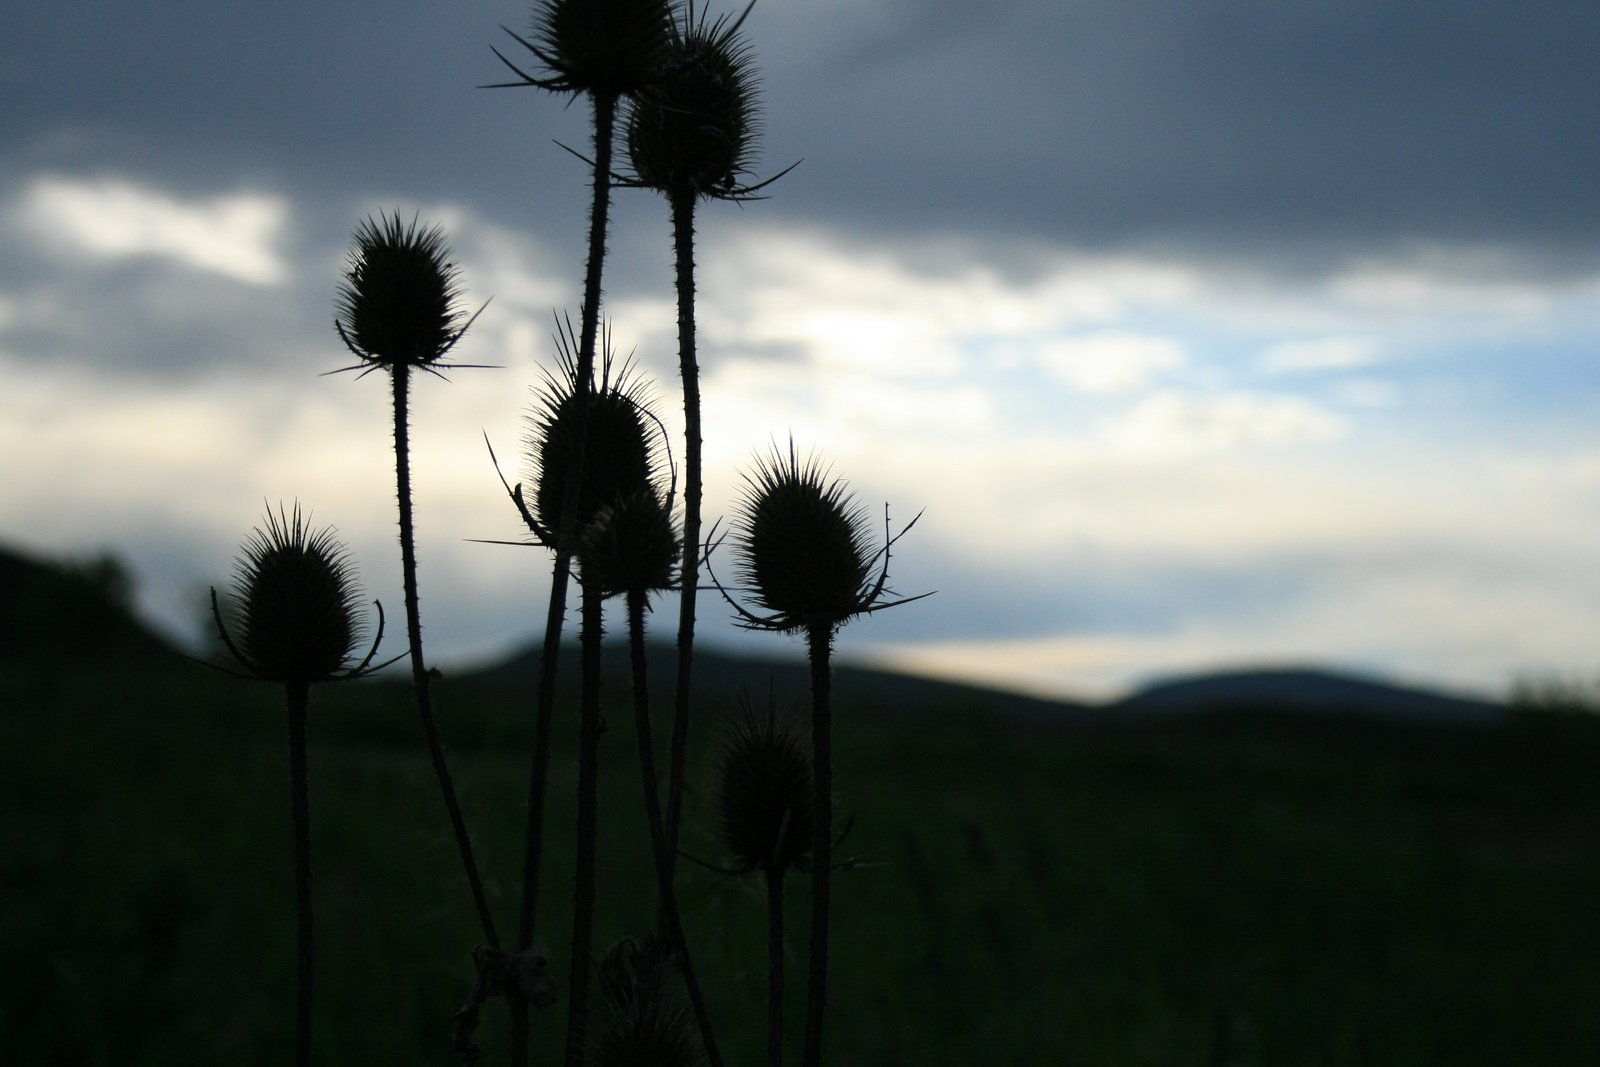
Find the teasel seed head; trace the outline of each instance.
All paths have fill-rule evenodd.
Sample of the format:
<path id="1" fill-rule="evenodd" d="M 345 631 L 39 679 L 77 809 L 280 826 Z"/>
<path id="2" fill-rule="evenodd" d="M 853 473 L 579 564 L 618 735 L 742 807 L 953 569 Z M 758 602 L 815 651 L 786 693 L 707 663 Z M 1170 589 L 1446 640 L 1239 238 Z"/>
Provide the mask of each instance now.
<path id="1" fill-rule="evenodd" d="M 671 75 L 636 94 L 626 120 L 628 154 L 638 183 L 671 195 L 739 198 L 742 176 L 750 173 L 759 121 L 753 54 L 739 32 L 739 24 L 723 16 L 708 25 L 702 21 L 684 26 L 675 34 L 669 51 Z"/>
<path id="2" fill-rule="evenodd" d="M 871 608 L 881 587 L 873 582 L 871 570 L 875 555 L 868 552 L 868 520 L 841 480 L 832 479 L 814 456 L 801 464 L 791 441 L 786 455 L 775 447 L 768 456 L 758 458 L 755 473 L 745 475 L 746 484 L 734 524 L 734 550 L 741 580 L 766 616 L 747 615 L 746 626 L 783 632 L 805 631 L 817 625 L 838 627 L 853 616 Z"/>
<path id="3" fill-rule="evenodd" d="M 346 552 L 331 528 L 309 531 L 297 503 L 289 514 L 268 512 L 265 530 L 258 527 L 242 547 L 234 582 L 235 617 L 234 634 L 223 633 L 246 672 L 259 679 L 304 684 L 328 681 L 349 675 L 362 628 L 358 610 L 359 593 Z"/>
<path id="4" fill-rule="evenodd" d="M 762 715 L 754 710 L 747 694 L 741 693 L 739 707 L 724 739 L 714 789 L 719 834 L 733 861 L 733 868 L 744 872 L 762 869 L 772 872 L 803 866 L 812 849 L 814 795 L 812 759 L 799 726 L 791 716 L 781 715 L 772 706 Z"/>
<path id="5" fill-rule="evenodd" d="M 525 80 L 552 91 L 586 93 L 593 97 L 608 96 L 614 99 L 631 94 L 662 78 L 675 11 L 673 0 L 535 0 L 531 39 L 521 41 L 549 70 L 548 78 Z"/>
<path id="6" fill-rule="evenodd" d="M 594 1042 L 594 1062 L 597 1067 L 696 1067 L 704 1060 L 694 1017 L 684 1007 L 664 997 L 635 999 L 621 1005 L 610 1004 L 601 1030 Z"/>
<path id="7" fill-rule="evenodd" d="M 585 586 L 608 596 L 619 594 L 648 593 L 671 588 L 681 543 L 667 504 L 654 486 L 622 495 L 599 509 L 590 521 L 579 529 L 577 553 Z"/>
<path id="8" fill-rule="evenodd" d="M 459 269 L 451 262 L 444 232 L 438 225 L 421 227 L 415 217 L 408 225 L 396 214 L 365 219 L 357 229 L 336 303 L 336 328 L 348 348 L 369 368 L 433 367 L 459 340 L 471 322 L 460 302 L 462 291 Z"/>
<path id="9" fill-rule="evenodd" d="M 600 382 L 580 391 L 569 323 L 557 334 L 559 374 L 548 376 L 534 411 L 528 417 L 530 431 L 527 440 L 531 482 L 535 486 L 529 512 L 545 542 L 553 544 L 560 527 L 572 455 L 582 434 L 583 459 L 578 498 L 577 529 L 581 531 L 593 521 L 601 509 L 635 493 L 654 491 L 658 426 L 651 412 L 647 390 L 626 365 L 612 378 L 613 359 L 608 346 L 604 351 Z"/>

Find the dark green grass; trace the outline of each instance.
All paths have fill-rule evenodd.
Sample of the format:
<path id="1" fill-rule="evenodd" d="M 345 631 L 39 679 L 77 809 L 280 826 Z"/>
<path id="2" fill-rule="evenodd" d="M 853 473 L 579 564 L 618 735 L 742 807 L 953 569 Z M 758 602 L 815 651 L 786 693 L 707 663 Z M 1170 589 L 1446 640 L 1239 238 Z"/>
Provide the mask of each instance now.
<path id="1" fill-rule="evenodd" d="M 837 875 L 827 1061 L 839 1064 L 1570 1064 L 1600 1061 L 1600 721 L 1526 715 L 1499 729 L 1454 731 L 1243 712 L 1180 722 L 1067 730 L 1007 724 L 940 712 L 886 721 L 843 707 L 836 740 L 838 811 L 858 820 L 836 855 L 880 864 Z M 293 1025 L 293 922 L 285 732 L 279 692 L 180 668 L 140 676 L 84 669 L 40 672 L 12 663 L 0 728 L 0 1042 L 7 1064 L 283 1064 L 290 1056 Z M 472 982 L 469 953 L 481 935 L 404 686 L 329 686 L 313 696 L 310 754 L 317 918 L 316 1057 L 323 1064 L 446 1064 L 449 1018 Z M 439 686 L 440 720 L 497 913 L 508 923 L 516 908 L 531 700 L 449 685 Z M 760 1063 L 764 1053 L 765 926 L 758 880 L 726 878 L 683 863 L 685 924 L 730 1063 Z M 607 690 L 596 946 L 648 928 L 654 892 L 624 690 Z M 576 714 L 558 708 L 542 943 L 560 976 L 569 932 Z M 805 951 L 806 878 L 790 878 L 791 989 L 798 989 Z M 684 848 L 715 860 L 706 797 L 690 794 Z M 564 1010 L 534 1014 L 534 1062 L 554 1062 Z M 504 1063 L 506 1009 L 491 1004 L 480 1037 Z M 691 781 L 708 781 L 708 748 L 691 758 Z M 794 998 L 787 1032 L 799 1039 L 800 1001 Z"/>

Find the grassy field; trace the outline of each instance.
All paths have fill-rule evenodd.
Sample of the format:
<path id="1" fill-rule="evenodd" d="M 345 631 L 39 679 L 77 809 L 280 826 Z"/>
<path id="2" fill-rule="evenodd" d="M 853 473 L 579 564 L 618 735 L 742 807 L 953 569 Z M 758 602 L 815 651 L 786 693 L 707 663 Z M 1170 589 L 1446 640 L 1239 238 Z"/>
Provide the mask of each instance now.
<path id="1" fill-rule="evenodd" d="M 839 811 L 858 816 L 842 851 L 878 864 L 838 875 L 828 1061 L 837 1064 L 1574 1064 L 1600 1061 L 1600 722 L 1575 716 L 1525 715 L 1495 729 L 1420 728 L 1239 710 L 1181 722 L 1071 729 L 1000 722 L 940 707 L 892 720 L 844 708 L 837 740 Z M 5 1063 L 83 1065 L 283 1064 L 292 1030 L 292 922 L 286 747 L 278 693 L 182 667 L 139 674 L 11 663 L 0 725 L 0 1045 Z M 446 1064 L 449 1017 L 471 985 L 470 950 L 480 939 L 406 688 L 360 683 L 314 695 L 311 762 L 318 939 L 316 1058 L 323 1064 Z M 503 927 L 512 924 L 518 886 L 530 699 L 444 683 L 440 716 Z M 758 884 L 685 866 L 686 927 L 732 1064 L 762 1062 L 765 931 Z M 605 738 L 598 945 L 647 930 L 654 910 L 630 720 L 618 705 Z M 542 937 L 558 977 L 566 973 L 575 714 L 561 712 Z M 794 987 L 804 966 L 805 878 L 790 880 Z M 715 861 L 704 796 L 692 797 L 685 847 Z M 561 1007 L 535 1017 L 540 1062 L 552 1062 L 565 1018 Z M 504 1062 L 505 1009 L 492 1005 L 480 1034 L 494 1061 Z"/>

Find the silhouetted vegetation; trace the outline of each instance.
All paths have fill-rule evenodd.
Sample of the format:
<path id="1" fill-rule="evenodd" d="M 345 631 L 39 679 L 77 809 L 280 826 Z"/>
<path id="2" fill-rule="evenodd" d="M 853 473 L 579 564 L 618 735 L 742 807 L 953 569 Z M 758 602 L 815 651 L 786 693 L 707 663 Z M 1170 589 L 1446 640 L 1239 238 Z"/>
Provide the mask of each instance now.
<path id="1" fill-rule="evenodd" d="M 842 811 L 858 814 L 849 844 L 863 866 L 836 875 L 829 1047 L 850 1064 L 1585 1063 L 1600 1054 L 1600 929 L 1591 918 L 1600 883 L 1600 719 L 1535 715 L 1466 728 L 1257 711 L 1068 727 L 939 711 L 881 719 L 866 705 L 836 707 L 834 753 Z M 271 691 L 177 666 L 140 672 L 76 666 L 69 637 L 57 634 L 55 658 L 7 662 L 14 695 L 0 714 L 4 847 L 0 852 L 0 1034 L 10 1062 L 34 1064 L 283 1064 L 292 1052 L 294 965 L 287 781 L 282 773 L 282 703 Z M 439 1064 L 447 1054 L 449 1006 L 476 977 L 462 951 L 478 927 L 448 822 L 417 746 L 409 686 L 389 681 L 327 687 L 312 708 L 310 786 L 318 798 L 318 1059 L 344 1064 Z M 755 1063 L 767 1054 L 766 922 L 760 885 L 680 863 L 678 888 L 684 923 L 729 1062 Z M 486 871 L 514 869 L 522 848 L 529 691 L 439 682 L 452 713 L 441 724 Z M 596 942 L 608 945 L 654 925 L 657 878 L 630 743 L 621 733 L 601 754 Z M 556 735 L 548 848 L 553 866 L 569 869 L 574 853 L 576 738 Z M 729 858 L 712 792 L 689 793 L 684 848 L 719 864 Z M 548 943 L 565 942 L 572 882 L 551 880 Z M 691 783 L 713 780 L 716 740 L 699 733 L 690 753 Z M 489 1012 L 478 1036 L 489 1056 L 504 1056 L 507 1021 Z M 545 1062 L 563 1052 L 559 1027 L 532 1027 L 533 1054 Z M 491 877 L 485 887 L 496 906 L 511 906 L 517 886 Z M 717 704 L 708 719 L 727 723 L 735 708 Z M 802 879 L 793 905 L 810 907 Z"/>

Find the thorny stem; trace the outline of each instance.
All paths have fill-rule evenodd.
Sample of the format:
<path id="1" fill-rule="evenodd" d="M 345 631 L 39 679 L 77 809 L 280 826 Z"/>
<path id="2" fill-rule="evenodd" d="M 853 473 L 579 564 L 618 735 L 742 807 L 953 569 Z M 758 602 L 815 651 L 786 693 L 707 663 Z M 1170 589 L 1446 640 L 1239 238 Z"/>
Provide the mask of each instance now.
<path id="1" fill-rule="evenodd" d="M 410 654 L 414 689 L 425 735 L 487 942 L 496 948 L 500 945 L 474 856 L 470 839 L 454 788 L 433 714 L 430 687 L 432 676 L 423 659 L 417 588 L 410 478 L 407 404 L 409 380 L 409 366 L 399 362 L 393 370 L 394 428 L 401 551 Z"/>
<path id="2" fill-rule="evenodd" d="M 310 1060 L 313 968 L 312 946 L 313 918 L 311 888 L 311 869 L 306 727 L 308 698 L 308 683 L 301 681 L 285 683 L 290 741 L 291 803 L 294 832 L 295 882 L 297 921 L 297 977 L 295 1062 L 298 1067 L 308 1067 Z"/>
<path id="3" fill-rule="evenodd" d="M 536 924 L 542 853 L 542 839 L 551 747 L 551 732 L 558 662 L 570 568 L 570 558 L 558 551 L 552 575 L 551 591 L 541 658 L 533 753 L 531 762 L 523 875 L 523 888 L 518 937 L 518 951 L 531 949 Z M 519 997 L 511 999 L 512 1036 L 511 1067 L 524 1067 L 527 1056 L 528 1004 Z"/>
<path id="4" fill-rule="evenodd" d="M 804 1043 L 804 1067 L 819 1067 L 827 972 L 832 820 L 831 760 L 830 662 L 833 625 L 815 622 L 809 629 L 808 638 L 811 675 L 813 750 L 815 789 L 812 858 L 812 916 L 807 1007 Z"/>
<path id="5" fill-rule="evenodd" d="M 587 1005 L 595 896 L 595 872 L 597 825 L 598 740 L 603 728 L 600 711 L 600 674 L 603 627 L 603 596 L 598 590 L 583 588 L 580 631 L 582 686 L 580 708 L 577 840 L 573 923 L 568 991 L 569 1007 L 566 1055 L 567 1067 L 583 1067 L 586 1042 Z"/>
<path id="6" fill-rule="evenodd" d="M 592 96 L 594 129 L 594 163 L 588 258 L 582 307 L 578 370 L 581 381 L 587 383 L 592 376 L 596 349 L 603 268 L 608 228 L 609 200 L 617 96 L 608 92 Z"/>
<path id="7" fill-rule="evenodd" d="M 594 156 L 588 254 L 580 322 L 578 364 L 574 386 L 579 414 L 578 428 L 568 464 L 543 649 L 528 810 L 519 947 L 530 948 L 536 919 L 545 794 L 548 780 L 549 736 L 571 558 L 570 548 L 576 529 L 585 447 L 589 395 L 593 376 L 609 209 L 610 173 L 617 96 L 604 93 L 593 95 Z M 524 1067 L 527 1054 L 526 1006 L 512 999 L 512 1067 Z M 572 1056 L 571 1021 L 581 1015 L 576 1000 L 588 992 L 573 989 L 569 1006 L 569 1063 Z M 587 982 L 587 957 L 582 962 Z M 581 1041 L 576 1056 L 582 1057 Z"/>
<path id="8" fill-rule="evenodd" d="M 782 1032 L 783 1022 L 784 960 L 783 953 L 784 921 L 783 912 L 783 881 L 786 870 L 777 864 L 769 864 L 764 871 L 767 887 L 769 954 L 768 1067 L 781 1067 L 783 1056 Z"/>
<path id="9" fill-rule="evenodd" d="M 678 191 L 671 198 L 676 268 L 680 370 L 683 385 L 685 420 L 685 477 L 683 546 L 675 692 L 666 823 L 668 875 L 674 870 L 679 833 L 685 775 L 700 546 L 702 488 L 702 449 L 699 388 L 696 349 L 694 262 L 694 210 L 696 199 L 693 192 Z"/>
<path id="10" fill-rule="evenodd" d="M 662 819 L 650 717 L 644 618 L 647 594 L 640 592 L 629 592 L 627 599 L 636 732 L 645 804 L 655 862 L 661 906 L 659 920 L 664 920 L 668 937 L 674 949 L 701 1032 L 703 1044 L 712 1067 L 722 1067 L 722 1061 L 702 992 L 697 982 L 682 925 L 674 888 L 672 868 L 667 861 L 668 850 Z"/>

